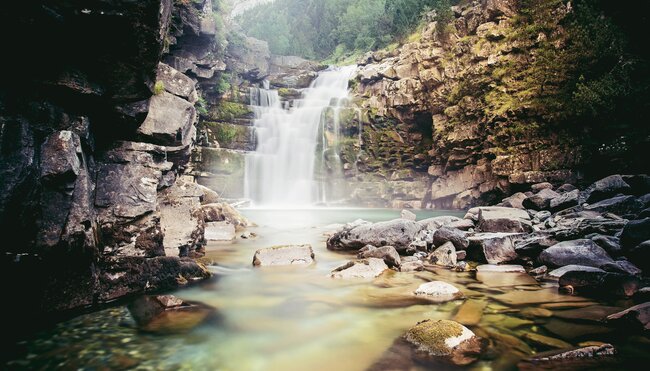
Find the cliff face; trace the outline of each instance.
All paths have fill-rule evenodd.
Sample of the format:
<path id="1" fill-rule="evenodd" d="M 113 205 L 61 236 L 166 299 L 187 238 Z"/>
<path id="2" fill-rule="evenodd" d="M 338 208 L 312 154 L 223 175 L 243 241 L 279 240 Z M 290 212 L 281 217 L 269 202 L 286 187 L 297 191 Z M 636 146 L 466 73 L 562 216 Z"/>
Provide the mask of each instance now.
<path id="1" fill-rule="evenodd" d="M 133 293 L 176 286 L 181 283 L 210 276 L 195 260 L 178 257 L 199 255 L 203 239 L 203 219 L 191 212 L 215 195 L 194 183 L 192 178 L 183 176 L 195 138 L 197 81 L 209 79 L 222 64 L 216 56 L 215 27 L 210 1 L 176 1 L 166 0 L 126 1 L 97 0 L 93 1 L 35 1 L 25 5 L 12 4 L 12 11 L 3 11 L 2 32 L 7 35 L 29 29 L 22 37 L 10 38 L 6 48 L 15 58 L 5 58 L 5 71 L 10 71 L 0 86 L 0 232 L 13 242 L 2 244 L 2 284 L 17 304 L 13 309 L 21 313 L 58 311 L 106 302 Z M 173 66 L 160 63 L 163 58 Z"/>
<path id="2" fill-rule="evenodd" d="M 460 208 L 497 201 L 523 185 L 546 181 L 559 183 L 575 181 L 581 160 L 579 145 L 554 133 L 534 131 L 540 118 L 494 94 L 482 92 L 481 86 L 494 86 L 505 91 L 513 88 L 504 73 L 536 56 L 537 41 L 533 40 L 527 43 L 514 42 L 510 36 L 517 31 L 513 23 L 518 14 L 517 2 L 505 0 L 487 0 L 453 8 L 453 20 L 443 29 L 435 22 L 431 22 L 414 41 L 392 52 L 369 53 L 362 61 L 355 91 L 356 100 L 365 112 L 368 124 L 364 128 L 366 141 L 362 147 L 369 159 L 359 168 L 363 177 L 364 169 L 374 172 L 378 166 L 390 181 L 400 177 L 399 173 L 389 171 L 405 157 L 414 162 L 404 164 L 420 193 L 427 196 L 411 201 L 412 207 Z M 555 11 L 555 33 L 561 35 L 560 21 L 569 8 L 560 5 Z M 562 36 L 556 36 L 557 42 L 562 43 Z"/>

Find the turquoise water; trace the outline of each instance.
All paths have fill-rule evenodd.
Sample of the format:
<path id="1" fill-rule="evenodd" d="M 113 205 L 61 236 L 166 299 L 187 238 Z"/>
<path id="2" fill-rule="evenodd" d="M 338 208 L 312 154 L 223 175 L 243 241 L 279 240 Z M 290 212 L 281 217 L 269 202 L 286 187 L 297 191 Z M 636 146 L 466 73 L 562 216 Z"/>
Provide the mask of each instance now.
<path id="1" fill-rule="evenodd" d="M 242 210 L 258 226 L 250 229 L 258 238 L 207 246 L 207 256 L 219 265 L 212 267 L 216 277 L 207 282 L 172 293 L 184 299 L 200 301 L 215 308 L 219 316 L 187 333 L 172 335 L 155 335 L 138 332 L 126 308 L 119 306 L 79 316 L 36 334 L 18 345 L 19 351 L 8 365 L 9 369 L 58 369 L 227 370 L 321 370 L 354 371 L 367 369 L 405 331 L 423 319 L 453 319 L 463 302 L 457 301 L 437 305 L 414 303 L 410 294 L 422 283 L 433 280 L 443 280 L 458 286 L 469 300 L 482 303 L 485 308 L 479 323 L 469 328 L 491 341 L 483 358 L 468 368 L 475 370 L 499 370 L 515 368 L 518 360 L 546 349 L 526 339 L 526 334 L 533 333 L 554 337 L 575 346 L 585 341 L 612 341 L 629 360 L 647 359 L 648 339 L 641 336 L 621 336 L 605 325 L 590 319 L 569 317 L 573 307 L 600 309 L 604 303 L 612 310 L 629 306 L 629 302 L 619 301 L 600 303 L 590 299 L 560 295 L 553 283 L 539 284 L 526 275 L 507 280 L 434 268 L 429 271 L 410 273 L 389 272 L 375 279 L 343 281 L 331 279 L 328 274 L 332 269 L 350 259 L 352 255 L 328 251 L 325 247 L 326 234 L 335 227 L 330 224 L 347 222 L 360 218 L 371 221 L 389 220 L 399 216 L 399 210 L 356 209 L 256 210 Z M 252 259 L 256 249 L 281 244 L 304 244 L 313 245 L 316 263 L 307 267 L 252 268 Z M 419 219 L 439 215 L 463 215 L 457 212 L 433 211 L 415 211 Z M 506 303 L 502 295 L 518 292 L 523 303 Z M 545 316 L 531 315 L 530 310 L 543 308 Z M 544 302 L 535 302 L 538 297 L 544 297 Z"/>

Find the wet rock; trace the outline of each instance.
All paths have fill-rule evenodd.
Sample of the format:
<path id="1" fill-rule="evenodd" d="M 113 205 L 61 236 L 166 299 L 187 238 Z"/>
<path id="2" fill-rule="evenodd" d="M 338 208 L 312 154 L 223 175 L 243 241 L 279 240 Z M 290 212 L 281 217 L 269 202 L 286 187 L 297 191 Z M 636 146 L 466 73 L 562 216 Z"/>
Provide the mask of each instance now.
<path id="1" fill-rule="evenodd" d="M 427 257 L 427 261 L 431 262 L 433 264 L 446 267 L 454 267 L 457 263 L 457 259 L 456 250 L 452 242 L 446 242 L 436 249 Z"/>
<path id="2" fill-rule="evenodd" d="M 219 222 L 226 221 L 233 225 L 237 231 L 240 231 L 247 227 L 252 226 L 252 223 L 236 209 L 227 203 L 224 202 L 220 203 L 216 203 L 206 204 L 201 207 L 201 211 L 205 222 Z"/>
<path id="3" fill-rule="evenodd" d="M 500 206 L 521 209 L 526 209 L 523 205 L 523 201 L 528 197 L 527 195 L 521 192 L 518 192 L 502 200 L 502 202 L 497 206 Z"/>
<path id="4" fill-rule="evenodd" d="M 530 270 L 528 273 L 533 276 L 541 276 L 546 274 L 548 270 L 547 266 L 543 265 L 536 268 Z"/>
<path id="5" fill-rule="evenodd" d="M 441 246 L 447 242 L 451 242 L 457 250 L 462 250 L 466 249 L 469 245 L 469 241 L 465 235 L 465 233 L 459 230 L 446 227 L 442 227 L 436 231 L 433 235 L 433 244 L 436 246 Z"/>
<path id="6" fill-rule="evenodd" d="M 371 245 L 367 245 L 359 251 L 357 257 L 362 259 L 367 258 L 377 258 L 381 259 L 390 267 L 394 267 L 399 268 L 401 265 L 401 260 L 399 255 L 393 246 L 383 246 L 378 248 Z"/>
<path id="7" fill-rule="evenodd" d="M 521 204 L 526 208 L 536 210 L 545 210 L 550 208 L 550 202 L 554 199 L 560 197 L 560 194 L 549 189 L 543 189 L 535 194 L 531 196 L 526 198 Z"/>
<path id="8" fill-rule="evenodd" d="M 403 219 L 414 221 L 416 220 L 416 214 L 408 210 L 402 210 L 400 214 L 400 217 Z"/>
<path id="9" fill-rule="evenodd" d="M 609 272 L 616 272 L 624 274 L 638 276 L 642 274 L 642 270 L 640 269 L 632 263 L 626 260 L 618 260 L 613 263 L 603 265 L 601 268 Z"/>
<path id="10" fill-rule="evenodd" d="M 536 257 L 545 249 L 558 243 L 558 241 L 554 238 L 552 233 L 543 231 L 539 231 L 529 235 L 523 236 L 514 242 L 515 251 L 519 256 L 526 257 Z"/>
<path id="11" fill-rule="evenodd" d="M 150 100 L 149 111 L 145 120 L 138 129 L 138 133 L 144 141 L 155 144 L 167 146 L 186 146 L 191 143 L 192 137 L 193 124 L 196 118 L 195 110 L 192 104 L 187 101 L 166 92 L 152 96 Z"/>
<path id="12" fill-rule="evenodd" d="M 593 234 L 595 235 L 585 236 L 591 239 L 591 240 L 606 251 L 610 256 L 615 257 L 622 255 L 622 250 L 619 238 L 612 236 L 603 235 L 599 234 Z"/>
<path id="13" fill-rule="evenodd" d="M 644 332 L 650 331 L 650 302 L 646 302 L 629 308 L 623 311 L 609 315 L 606 321 L 621 325 L 625 325 L 633 328 L 637 330 L 646 331 Z"/>
<path id="14" fill-rule="evenodd" d="M 612 358 L 616 355 L 616 349 L 610 344 L 606 344 L 599 346 L 591 346 L 568 350 L 551 351 L 538 354 L 518 364 L 519 370 L 552 369 L 560 369 L 564 370 L 579 369 L 586 369 L 605 366 L 605 359 Z"/>
<path id="15" fill-rule="evenodd" d="M 515 243 L 522 235 L 515 233 L 478 233 L 468 238 L 469 242 L 468 253 L 469 257 L 478 261 L 485 261 L 491 264 L 497 264 L 512 261 L 518 257 L 515 251 Z"/>
<path id="16" fill-rule="evenodd" d="M 501 207 L 479 207 L 478 223 L 477 228 L 482 232 L 492 232 L 513 233 L 532 232 L 532 227 L 529 214 L 524 210 Z"/>
<path id="17" fill-rule="evenodd" d="M 359 249 L 367 245 L 371 245 L 379 247 L 384 246 L 393 246 L 398 251 L 404 251 L 415 238 L 416 234 L 420 231 L 420 227 L 417 222 L 401 219 L 397 219 L 391 221 L 360 225 L 352 228 L 346 228 L 338 232 L 327 240 L 327 248 L 333 250 L 354 250 Z"/>
<path id="18" fill-rule="evenodd" d="M 487 305 L 487 302 L 482 300 L 467 300 L 460 306 L 456 314 L 454 315 L 453 320 L 463 325 L 470 326 L 474 326 L 479 324 L 481 319 L 483 315 L 483 311 Z"/>
<path id="19" fill-rule="evenodd" d="M 631 297 L 637 292 L 640 287 L 640 282 L 638 278 L 633 276 L 623 274 L 606 272 L 582 271 L 574 271 L 565 272 L 558 280 L 560 287 L 568 288 L 570 292 L 594 296 L 608 296 Z"/>
<path id="20" fill-rule="evenodd" d="M 565 349 L 570 348 L 573 346 L 566 342 L 559 339 L 549 337 L 534 333 L 527 332 L 522 335 L 523 339 L 536 346 L 540 347 L 544 349 Z"/>
<path id="21" fill-rule="evenodd" d="M 456 365 L 466 365 L 475 361 L 480 354 L 482 346 L 480 340 L 472 331 L 458 323 L 453 321 L 445 320 L 434 321 L 430 320 L 426 320 L 409 329 L 404 336 L 405 340 L 417 349 L 416 351 L 422 358 L 427 359 L 431 357 L 443 359 Z"/>
<path id="22" fill-rule="evenodd" d="M 433 301 L 438 302 L 443 302 L 460 299 L 464 296 L 460 290 L 454 286 L 448 283 L 441 281 L 431 281 L 433 282 L 428 282 L 421 285 L 415 290 L 414 294 L 418 296 L 423 296 Z"/>
<path id="23" fill-rule="evenodd" d="M 584 239 L 579 240 L 564 241 L 548 248 L 541 253 L 539 257 L 540 262 L 549 266 L 556 267 L 560 267 L 573 264 L 589 266 L 598 268 L 608 263 L 613 263 L 613 259 L 607 254 L 607 252 L 590 240 Z"/>
<path id="24" fill-rule="evenodd" d="M 555 212 L 570 208 L 578 205 L 579 199 L 579 190 L 575 189 L 577 190 L 570 191 L 550 200 L 549 205 L 551 211 Z"/>
<path id="25" fill-rule="evenodd" d="M 511 273 L 526 273 L 525 269 L 520 265 L 503 265 L 486 264 L 477 266 L 477 272 L 481 272 L 484 273 L 488 272 Z"/>
<path id="26" fill-rule="evenodd" d="M 586 190 L 582 192 L 579 204 L 586 202 L 591 204 L 608 198 L 616 195 L 620 193 L 623 194 L 627 194 L 631 192 L 631 188 L 623 179 L 620 175 L 612 175 L 599 180 L 589 186 Z"/>
<path id="27" fill-rule="evenodd" d="M 522 305 L 537 304 L 560 303 L 567 304 L 565 303 L 587 302 L 588 299 L 577 296 L 572 296 L 560 294 L 556 288 L 548 288 L 534 291 L 522 291 L 518 290 L 507 292 L 508 293 L 493 296 L 494 299 L 508 305 Z"/>
<path id="28" fill-rule="evenodd" d="M 599 305 L 593 305 L 588 307 L 565 310 L 559 310 L 554 312 L 554 317 L 570 320 L 578 320 L 596 322 L 602 322 L 610 315 L 621 311 L 621 307 L 615 307 Z"/>
<path id="29" fill-rule="evenodd" d="M 378 276 L 388 269 L 388 267 L 382 259 L 373 258 L 351 261 L 333 270 L 330 276 L 333 278 L 345 279 L 362 278 L 373 278 Z"/>
<path id="30" fill-rule="evenodd" d="M 543 183 L 538 183 L 531 185 L 531 191 L 536 193 L 544 189 L 548 189 L 553 190 L 553 186 L 551 183 L 545 182 L 541 182 Z"/>
<path id="31" fill-rule="evenodd" d="M 400 268 L 401 273 L 402 272 L 411 272 L 422 271 L 424 270 L 424 266 L 422 262 L 423 261 L 416 260 L 418 261 L 403 262 Z"/>
<path id="32" fill-rule="evenodd" d="M 626 251 L 629 251 L 645 241 L 650 240 L 650 218 L 646 218 L 639 220 L 633 220 L 626 224 L 624 228 L 620 237 L 620 241 Z"/>
<path id="33" fill-rule="evenodd" d="M 294 265 L 308 265 L 313 263 L 314 259 L 314 253 L 310 244 L 303 245 L 286 245 L 260 249 L 256 251 L 253 260 L 253 265 L 258 266 L 271 266 Z"/>
<path id="34" fill-rule="evenodd" d="M 438 216 L 436 217 L 428 218 L 417 222 L 422 229 L 436 230 L 444 226 L 448 226 L 451 223 L 460 221 L 461 219 L 457 217 L 451 216 Z"/>
<path id="35" fill-rule="evenodd" d="M 210 316 L 215 314 L 214 309 L 204 304 L 192 302 L 186 302 L 170 295 L 163 296 L 144 296 L 137 299 L 128 305 L 128 308 L 137 325 L 139 330 L 146 332 L 165 334 L 180 333 L 186 332 L 191 330 L 203 322 Z"/>
<path id="36" fill-rule="evenodd" d="M 567 265 L 549 272 L 548 275 L 549 278 L 558 279 L 564 274 L 571 271 L 599 272 L 604 273 L 606 272 L 602 269 L 589 266 L 575 265 Z"/>
<path id="37" fill-rule="evenodd" d="M 234 225 L 228 222 L 225 221 L 221 222 L 209 222 L 205 224 L 204 238 L 208 241 L 233 241 L 236 237 L 236 230 Z"/>
<path id="38" fill-rule="evenodd" d="M 633 196 L 617 196 L 615 197 L 602 200 L 584 207 L 585 210 L 601 212 L 601 213 L 608 212 L 613 213 L 620 216 L 633 215 L 641 211 L 644 207 L 643 203 L 638 200 Z"/>

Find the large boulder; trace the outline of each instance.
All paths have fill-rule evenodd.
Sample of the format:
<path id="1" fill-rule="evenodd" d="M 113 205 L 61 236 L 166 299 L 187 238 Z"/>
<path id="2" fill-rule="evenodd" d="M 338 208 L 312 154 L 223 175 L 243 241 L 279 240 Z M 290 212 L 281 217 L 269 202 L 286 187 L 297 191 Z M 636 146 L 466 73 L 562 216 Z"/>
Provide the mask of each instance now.
<path id="1" fill-rule="evenodd" d="M 398 251 L 404 251 L 415 238 L 416 234 L 420 231 L 420 227 L 417 222 L 403 219 L 397 219 L 391 221 L 360 225 L 350 228 L 345 228 L 332 236 L 327 241 L 327 248 L 334 250 L 357 250 L 367 245 L 379 247 L 384 246 L 392 246 Z"/>
<path id="2" fill-rule="evenodd" d="M 577 206 L 579 201 L 579 196 L 580 192 L 576 189 L 565 193 L 557 197 L 550 200 L 549 205 L 551 211 L 555 212 L 563 210 L 572 207 Z"/>
<path id="3" fill-rule="evenodd" d="M 174 95 L 164 92 L 151 96 L 147 117 L 137 131 L 140 136 L 144 141 L 165 146 L 186 146 L 190 144 L 193 138 L 194 128 L 193 124 L 196 119 L 195 107 L 187 101 Z"/>
<path id="4" fill-rule="evenodd" d="M 642 210 L 644 206 L 642 202 L 638 200 L 633 196 L 626 196 L 622 195 L 596 202 L 596 203 L 585 206 L 585 210 L 601 212 L 609 212 L 621 216 L 635 215 Z"/>
<path id="5" fill-rule="evenodd" d="M 502 200 L 502 201 L 498 206 L 508 207 L 512 208 L 525 209 L 523 205 L 523 201 L 528 197 L 527 195 L 521 192 L 518 192 L 514 194 Z"/>
<path id="6" fill-rule="evenodd" d="M 370 258 L 347 262 L 347 263 L 334 269 L 330 275 L 333 278 L 343 279 L 366 278 L 374 278 L 378 276 L 388 269 L 388 267 L 382 259 L 374 258 Z"/>
<path id="7" fill-rule="evenodd" d="M 608 316 L 607 321 L 620 325 L 622 324 L 627 325 L 635 329 L 647 332 L 650 331 L 650 302 L 646 302 L 638 305 L 633 306 L 625 310 Z"/>
<path id="8" fill-rule="evenodd" d="M 441 266 L 448 267 L 455 267 L 457 263 L 457 257 L 456 250 L 454 246 L 451 242 L 446 242 L 441 246 L 436 249 L 430 254 L 428 255 L 427 259 L 430 263 Z"/>
<path id="9" fill-rule="evenodd" d="M 613 259 L 607 254 L 607 252 L 597 245 L 592 240 L 585 239 L 564 241 L 548 248 L 541 253 L 538 260 L 543 264 L 553 267 L 560 267 L 573 264 L 588 266 L 599 268 L 607 264 L 614 263 Z"/>
<path id="10" fill-rule="evenodd" d="M 645 241 L 650 240 L 650 218 L 647 218 L 639 220 L 634 220 L 627 223 L 623 229 L 622 233 L 620 237 L 620 241 L 624 249 L 628 251 L 634 248 L 640 244 Z"/>
<path id="11" fill-rule="evenodd" d="M 560 197 L 560 194 L 548 188 L 544 188 L 534 195 L 530 196 L 523 200 L 522 205 L 526 208 L 536 210 L 545 210 L 550 208 L 550 204 L 553 199 Z"/>
<path id="12" fill-rule="evenodd" d="M 199 99 L 195 87 L 195 82 L 186 75 L 168 65 L 163 63 L 159 63 L 156 78 L 158 86 L 162 88 L 166 91 L 174 95 L 184 99 L 192 103 L 196 102 Z"/>
<path id="13" fill-rule="evenodd" d="M 591 203 L 597 202 L 619 194 L 627 194 L 631 192 L 631 188 L 629 184 L 626 183 L 620 175 L 612 175 L 599 180 L 589 186 L 586 190 L 582 192 L 580 199 L 580 205 L 584 202 Z"/>
<path id="14" fill-rule="evenodd" d="M 482 232 L 497 232 L 526 233 L 532 232 L 532 226 L 529 215 L 525 210 L 502 207 L 479 207 L 478 224 L 477 229 Z"/>
<path id="15" fill-rule="evenodd" d="M 308 265 L 314 262 L 314 253 L 310 244 L 306 244 L 304 245 L 286 245 L 260 249 L 256 251 L 253 260 L 253 265 L 258 266 L 271 266 L 294 265 Z"/>
<path id="16" fill-rule="evenodd" d="M 515 243 L 524 235 L 516 233 L 477 233 L 469 238 L 468 256 L 473 259 L 479 261 L 484 261 L 490 264 L 497 264 L 512 261 L 517 259 L 518 255 L 515 250 Z"/>
<path id="17" fill-rule="evenodd" d="M 365 258 L 377 258 L 381 259 L 390 267 L 394 267 L 399 268 L 401 265 L 401 260 L 399 255 L 395 248 L 391 246 L 383 246 L 378 248 L 371 245 L 368 245 L 360 250 L 357 257 L 362 259 Z"/>
<path id="18" fill-rule="evenodd" d="M 435 231 L 433 235 L 433 244 L 436 246 L 441 246 L 446 243 L 450 242 L 454 245 L 456 249 L 462 250 L 466 249 L 469 245 L 469 241 L 464 232 L 457 229 L 445 227 L 441 227 L 441 228 Z"/>

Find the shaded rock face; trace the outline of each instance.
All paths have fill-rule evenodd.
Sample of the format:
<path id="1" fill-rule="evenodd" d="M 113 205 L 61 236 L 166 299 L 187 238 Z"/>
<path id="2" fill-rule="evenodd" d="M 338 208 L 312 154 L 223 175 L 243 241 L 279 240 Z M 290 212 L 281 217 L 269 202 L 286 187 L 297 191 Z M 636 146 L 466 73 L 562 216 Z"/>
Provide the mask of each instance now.
<path id="1" fill-rule="evenodd" d="M 1 30 L 31 29 L 30 36 L 9 41 L 7 46 L 22 56 L 4 65 L 12 71 L 0 84 L 0 231 L 17 242 L 2 247 L 2 282 L 11 282 L 12 277 L 27 277 L 20 287 L 7 287 L 8 292 L 20 304 L 13 309 L 22 314 L 63 310 L 96 304 L 146 290 L 167 289 L 195 279 L 209 277 L 209 273 L 193 260 L 180 260 L 179 255 L 199 254 L 203 238 L 202 219 L 192 217 L 192 209 L 199 206 L 205 193 L 198 190 L 176 194 L 168 190 L 178 188 L 194 142 L 196 89 L 194 81 L 178 69 L 160 63 L 170 43 L 181 49 L 177 30 L 172 25 L 186 9 L 184 3 L 166 0 L 84 2 L 82 12 L 77 2 L 32 1 L 27 4 L 15 4 L 13 12 L 2 12 Z M 186 224 L 173 226 L 180 218 L 168 215 L 166 205 L 182 205 Z M 215 41 L 212 37 L 193 47 L 211 49 Z M 210 1 L 193 1 L 189 6 L 203 9 Z M 42 64 L 41 52 L 49 55 L 48 63 Z M 193 184 L 193 179 L 184 179 L 183 184 Z"/>
<path id="2" fill-rule="evenodd" d="M 549 266 L 556 267 L 560 267 L 568 265 L 581 265 L 599 268 L 603 266 L 614 262 L 607 252 L 590 240 L 582 239 L 581 240 L 565 241 L 552 246 L 542 252 L 539 257 L 540 262 Z"/>

